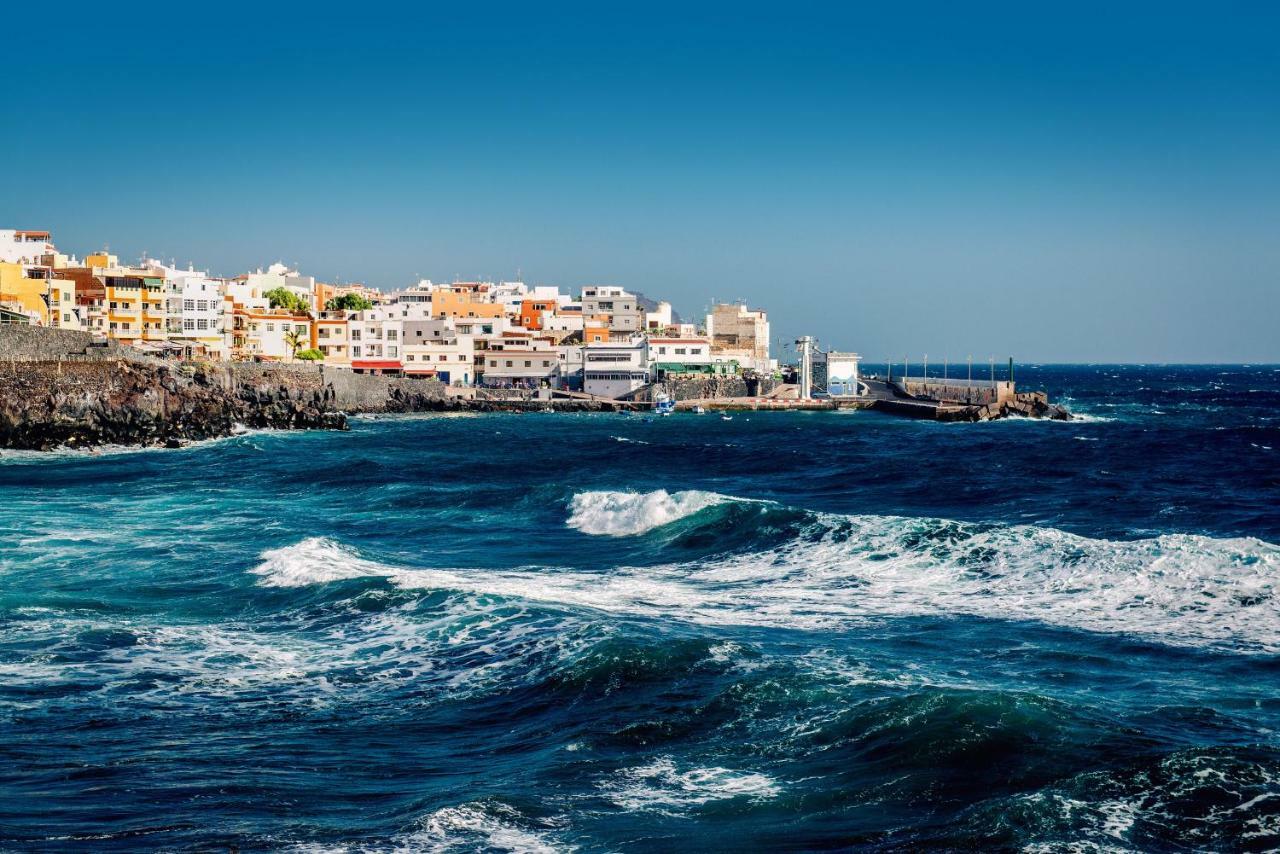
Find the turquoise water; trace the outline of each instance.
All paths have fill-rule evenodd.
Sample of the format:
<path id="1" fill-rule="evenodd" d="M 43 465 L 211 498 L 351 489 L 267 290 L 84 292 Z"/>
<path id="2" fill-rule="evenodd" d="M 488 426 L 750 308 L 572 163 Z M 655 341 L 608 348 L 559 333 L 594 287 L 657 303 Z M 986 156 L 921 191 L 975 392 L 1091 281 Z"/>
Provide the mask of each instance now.
<path id="1" fill-rule="evenodd" d="M 1274 368 L 1044 368 L 1019 373 L 1084 415 L 1083 421 L 938 425 L 863 413 L 772 413 L 642 419 L 610 415 L 411 416 L 355 419 L 351 433 L 258 433 L 179 449 L 0 455 L 0 847 L 11 849 L 627 850 L 726 848 L 1252 850 L 1280 847 L 1280 606 L 1275 598 L 1280 561 L 1280 373 Z"/>

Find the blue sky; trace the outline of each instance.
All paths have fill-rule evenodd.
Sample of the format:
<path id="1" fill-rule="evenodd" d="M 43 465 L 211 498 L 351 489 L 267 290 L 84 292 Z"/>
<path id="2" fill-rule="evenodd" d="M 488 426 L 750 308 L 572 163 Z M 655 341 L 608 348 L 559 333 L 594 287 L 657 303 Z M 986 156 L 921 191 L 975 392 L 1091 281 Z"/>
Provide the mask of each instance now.
<path id="1" fill-rule="evenodd" d="M 0 144 L 0 227 L 50 228 L 63 249 L 80 253 L 106 245 L 125 258 L 145 252 L 232 275 L 282 258 L 319 277 L 395 288 L 421 277 L 514 278 L 566 287 L 609 282 L 671 299 L 684 315 L 700 314 L 713 298 L 768 308 L 778 340 L 806 333 L 869 358 L 1006 354 L 1038 361 L 1280 361 L 1280 18 L 1269 4 L 810 4 L 458 4 L 423 10 L 370 2 L 329 11 L 232 3 L 213 5 L 41 6 L 60 36 L 20 40 L 29 57 L 11 67 Z"/>

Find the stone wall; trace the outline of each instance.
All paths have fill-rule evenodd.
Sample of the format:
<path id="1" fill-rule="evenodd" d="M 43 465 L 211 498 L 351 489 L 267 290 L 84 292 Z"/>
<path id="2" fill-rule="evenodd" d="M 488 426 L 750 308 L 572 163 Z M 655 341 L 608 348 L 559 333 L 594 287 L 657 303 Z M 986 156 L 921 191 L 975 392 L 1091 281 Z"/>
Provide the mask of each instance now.
<path id="1" fill-rule="evenodd" d="M 677 400 L 754 397 L 768 395 L 779 383 L 770 377 L 748 378 L 739 375 L 705 376 L 671 377 L 650 388 L 660 389 L 673 396 Z"/>
<path id="2" fill-rule="evenodd" d="M 995 386 L 988 384 L 978 384 L 970 385 L 955 381 L 947 383 L 941 382 L 925 382 L 914 380 L 909 380 L 899 385 L 909 394 L 916 397 L 943 402 L 970 405 L 983 405 L 1008 402 L 1013 399 L 1015 392 L 1014 384 L 1005 381 L 997 382 Z"/>
<path id="3" fill-rule="evenodd" d="M 87 332 L 17 324 L 0 324 L 0 361 L 55 361 L 60 359 L 72 361 L 95 361 L 108 359 L 145 360 L 141 353 L 112 341 L 95 344 L 93 335 Z"/>

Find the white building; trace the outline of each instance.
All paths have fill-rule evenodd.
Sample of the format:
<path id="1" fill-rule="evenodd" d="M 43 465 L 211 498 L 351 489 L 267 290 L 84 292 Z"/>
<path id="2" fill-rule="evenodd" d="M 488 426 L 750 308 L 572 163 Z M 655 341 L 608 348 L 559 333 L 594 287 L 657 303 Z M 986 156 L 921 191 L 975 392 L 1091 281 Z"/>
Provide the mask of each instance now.
<path id="1" fill-rule="evenodd" d="M 388 303 L 421 303 L 429 305 L 432 300 L 432 293 L 436 290 L 436 286 L 428 279 L 421 279 L 415 286 L 398 291 L 392 292 L 388 297 Z M 427 314 L 431 314 L 428 308 Z"/>
<path id="2" fill-rule="evenodd" d="M 650 382 L 646 341 L 640 340 L 629 344 L 590 344 L 583 348 L 583 373 L 584 391 L 593 395 L 609 398 L 617 398 L 640 388 Z"/>
<path id="3" fill-rule="evenodd" d="M 525 332 L 509 331 L 496 340 L 489 340 L 487 349 L 481 354 L 484 360 L 483 385 L 494 387 L 536 388 L 561 386 L 561 365 L 560 352 L 552 339 Z"/>
<path id="4" fill-rule="evenodd" d="M 443 382 L 458 385 L 472 385 L 475 381 L 475 349 L 473 336 L 458 334 L 454 318 L 407 320 L 401 322 L 400 342 L 403 370 L 406 375 L 434 376 Z"/>
<path id="5" fill-rule="evenodd" d="M 226 358 L 228 354 L 225 336 L 226 331 L 224 305 L 225 284 L 220 280 L 208 278 L 207 273 L 190 268 L 182 270 L 151 262 L 151 269 L 165 277 L 168 339 L 194 349 L 201 348 L 213 358 Z"/>
<path id="6" fill-rule="evenodd" d="M 654 311 L 645 313 L 645 328 L 651 332 L 662 332 L 668 330 L 673 324 L 673 311 L 671 303 L 664 301 L 659 301 Z"/>
<path id="7" fill-rule="evenodd" d="M 0 229 L 0 262 L 19 264 L 46 264 L 48 256 L 57 256 L 57 251 L 51 239 L 51 234 L 46 231 Z"/>
<path id="8" fill-rule="evenodd" d="M 732 374 L 738 372 L 739 364 L 730 356 L 714 353 L 709 339 L 701 336 L 679 337 L 659 337 L 653 336 L 648 339 L 648 356 L 651 375 L 656 382 L 670 375 L 693 374 Z"/>
<path id="9" fill-rule="evenodd" d="M 281 263 L 274 263 L 264 272 L 260 269 L 244 277 L 245 284 L 262 294 L 281 287 L 302 298 L 312 312 L 317 311 L 315 281 L 314 277 L 302 275 Z"/>
<path id="10" fill-rule="evenodd" d="M 279 361 L 291 361 L 296 349 L 301 350 L 311 347 L 311 333 L 312 319 L 304 314 L 297 314 L 285 309 L 262 309 L 236 308 L 233 314 L 232 341 L 231 353 L 233 357 L 245 359 Z"/>
<path id="11" fill-rule="evenodd" d="M 833 396 L 857 395 L 859 391 L 859 369 L 860 357 L 857 353 L 829 351 L 826 355 L 827 381 L 827 392 Z"/>

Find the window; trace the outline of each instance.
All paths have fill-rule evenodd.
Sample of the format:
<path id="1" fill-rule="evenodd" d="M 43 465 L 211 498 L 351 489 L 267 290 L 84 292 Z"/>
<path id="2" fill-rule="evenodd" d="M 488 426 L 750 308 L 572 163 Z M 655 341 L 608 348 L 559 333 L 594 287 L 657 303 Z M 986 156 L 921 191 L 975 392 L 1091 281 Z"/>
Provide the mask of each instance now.
<path id="1" fill-rule="evenodd" d="M 204 318 L 197 319 L 197 328 L 201 330 L 206 330 L 209 328 L 209 324 L 208 320 Z"/>
<path id="2" fill-rule="evenodd" d="M 666 347 L 661 345 L 658 349 L 658 353 L 661 355 L 665 355 L 666 353 Z"/>
<path id="3" fill-rule="evenodd" d="M 194 320 L 190 319 L 185 319 L 183 322 L 183 330 L 194 330 L 195 326 Z"/>
<path id="4" fill-rule="evenodd" d="M 675 348 L 674 353 L 677 355 L 685 355 L 687 351 L 686 352 L 686 348 Z"/>
<path id="5" fill-rule="evenodd" d="M 489 363 L 489 367 L 497 368 L 498 364 L 496 360 L 490 360 Z"/>
<path id="6" fill-rule="evenodd" d="M 353 357 L 361 357 L 361 347 L 358 345 L 353 345 L 351 348 L 351 352 Z"/>
<path id="7" fill-rule="evenodd" d="M 542 363 L 543 368 L 550 367 L 550 362 L 549 360 L 544 360 Z"/>
<path id="8" fill-rule="evenodd" d="M 532 365 L 531 361 L 527 360 L 524 363 L 524 367 L 528 368 Z"/>
<path id="9" fill-rule="evenodd" d="M 387 353 L 388 357 L 396 357 L 398 354 L 398 348 L 395 346 L 387 346 Z"/>
<path id="10" fill-rule="evenodd" d="M 507 360 L 505 364 L 508 368 L 513 366 L 513 362 L 511 360 Z"/>
<path id="11" fill-rule="evenodd" d="M 195 310 L 195 301 L 192 299 L 184 299 L 183 302 L 183 307 L 182 305 L 184 311 L 191 311 Z"/>
<path id="12" fill-rule="evenodd" d="M 197 302 L 198 310 L 205 311 L 209 309 L 209 302 L 206 300 L 200 300 Z"/>
<path id="13" fill-rule="evenodd" d="M 274 330 L 274 324 L 272 323 L 267 323 L 266 326 L 266 331 L 269 332 L 273 332 Z"/>
<path id="14" fill-rule="evenodd" d="M 386 329 L 386 340 L 391 341 L 397 340 L 397 331 L 394 329 Z"/>
<path id="15" fill-rule="evenodd" d="M 410 353 L 411 354 L 406 354 L 406 358 L 405 356 L 406 361 L 412 362 L 416 360 L 415 355 Z"/>
<path id="16" fill-rule="evenodd" d="M 688 352 L 692 355 L 701 355 L 702 353 L 701 348 L 690 348 Z"/>
<path id="17" fill-rule="evenodd" d="M 352 342 L 361 340 L 361 330 L 357 328 L 350 329 L 350 339 Z"/>

